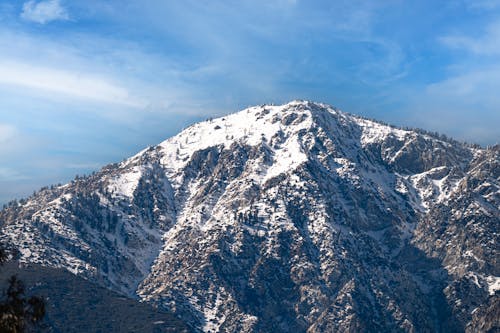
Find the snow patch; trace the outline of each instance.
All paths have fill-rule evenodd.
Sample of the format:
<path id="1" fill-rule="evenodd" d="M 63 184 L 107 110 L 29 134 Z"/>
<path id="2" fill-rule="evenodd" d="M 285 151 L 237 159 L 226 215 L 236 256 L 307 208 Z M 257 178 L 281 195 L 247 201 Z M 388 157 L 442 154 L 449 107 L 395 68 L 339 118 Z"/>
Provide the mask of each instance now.
<path id="1" fill-rule="evenodd" d="M 111 180 L 108 186 L 108 190 L 116 195 L 122 196 L 130 198 L 133 198 L 133 194 L 138 185 L 139 181 L 142 176 L 142 169 L 139 165 L 131 168 L 128 172 L 121 174 L 117 177 L 112 179 Z"/>
<path id="2" fill-rule="evenodd" d="M 209 333 L 215 332 L 219 332 L 219 327 L 223 324 L 225 320 L 225 316 L 221 310 L 220 312 L 220 306 L 223 305 L 223 300 L 220 293 L 217 293 L 216 301 L 212 307 L 206 307 L 204 310 L 205 324 L 202 331 Z M 219 312 L 222 314 L 218 317 Z"/>
<path id="3" fill-rule="evenodd" d="M 409 136 L 412 132 L 395 128 L 372 121 L 353 116 L 352 119 L 362 128 L 362 132 L 361 141 L 363 147 L 370 144 L 377 143 L 384 141 L 389 135 L 392 135 L 401 141 L 403 141 L 408 134 Z"/>
<path id="4" fill-rule="evenodd" d="M 485 279 L 487 283 L 488 291 L 490 295 L 495 295 L 498 290 L 500 290 L 500 277 L 494 276 L 487 276 Z"/>

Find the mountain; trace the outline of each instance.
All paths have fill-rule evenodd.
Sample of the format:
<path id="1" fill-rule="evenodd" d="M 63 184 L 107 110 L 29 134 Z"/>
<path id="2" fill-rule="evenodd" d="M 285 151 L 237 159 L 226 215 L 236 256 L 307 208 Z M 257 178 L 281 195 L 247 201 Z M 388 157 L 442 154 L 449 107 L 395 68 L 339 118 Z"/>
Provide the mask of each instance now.
<path id="1" fill-rule="evenodd" d="M 282 106 L 259 105 L 224 117 L 195 124 L 175 136 L 120 163 L 107 166 L 90 176 L 77 178 L 69 184 L 43 189 L 27 199 L 12 203 L 0 212 L 1 239 L 19 248 L 22 261 L 66 270 L 131 298 L 138 298 L 159 308 L 174 312 L 180 319 L 205 332 L 490 332 L 500 330 L 498 243 L 498 228 L 500 220 L 500 146 L 485 148 L 465 144 L 420 130 L 404 130 L 342 112 L 327 105 L 294 100 Z"/>

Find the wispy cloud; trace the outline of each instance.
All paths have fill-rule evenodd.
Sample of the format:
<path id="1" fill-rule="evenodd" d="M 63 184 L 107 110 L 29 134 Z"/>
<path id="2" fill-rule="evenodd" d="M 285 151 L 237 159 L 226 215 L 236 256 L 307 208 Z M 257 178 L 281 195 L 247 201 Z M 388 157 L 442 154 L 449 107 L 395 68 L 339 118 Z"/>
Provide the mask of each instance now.
<path id="1" fill-rule="evenodd" d="M 20 63 L 12 61 L 0 61 L 0 84 L 14 85 L 19 86 L 62 94 L 71 97 L 86 99 L 120 105 L 140 108 L 145 106 L 145 103 L 131 96 L 127 90 L 119 85 L 97 76 L 93 76 L 76 72 L 52 68 L 34 66 L 29 64 Z"/>
<path id="2" fill-rule="evenodd" d="M 500 97 L 498 93 L 498 87 L 500 83 L 500 66 L 492 67 L 484 70 L 474 69 L 467 71 L 462 69 L 450 74 L 448 77 L 420 88 L 416 87 L 409 90 L 397 91 L 395 99 L 404 100 L 402 110 L 406 110 L 400 116 L 399 124 L 404 124 L 436 131 L 450 135 L 458 139 L 481 144 L 488 144 L 499 142 L 500 138 L 497 124 L 500 123 L 500 114 L 497 109 L 500 104 Z"/>
<path id="3" fill-rule="evenodd" d="M 488 25 L 482 36 L 454 35 L 445 36 L 439 39 L 442 43 L 451 48 L 462 49 L 475 54 L 482 55 L 500 55 L 500 20 Z"/>
<path id="4" fill-rule="evenodd" d="M 469 140 L 483 143 L 499 141 L 499 134 L 495 124 L 500 123 L 500 114 L 497 109 L 500 104 L 500 97 L 497 90 L 500 85 L 500 64 L 497 59 L 500 54 L 500 20 L 497 16 L 493 21 L 487 20 L 478 25 L 476 30 L 464 29 L 462 34 L 456 33 L 445 35 L 437 40 L 449 50 L 457 50 L 449 60 L 446 67 L 446 76 L 435 82 L 427 85 L 424 94 L 429 112 L 441 115 L 441 123 L 437 122 L 435 117 L 429 117 L 430 126 L 439 126 L 444 129 L 448 127 L 453 134 L 457 133 L 461 137 Z M 480 10 L 489 10 L 492 14 L 494 8 L 500 7 L 500 1 L 487 1 L 466 2 L 469 9 Z M 467 126 L 460 126 L 466 122 Z"/>
<path id="5" fill-rule="evenodd" d="M 35 22 L 40 24 L 44 24 L 48 23 L 52 21 L 63 20 L 69 20 L 69 15 L 65 8 L 61 5 L 59 0 L 53 0 L 39 1 L 31 0 L 24 3 L 22 11 L 20 15 L 24 20 Z"/>
<path id="6" fill-rule="evenodd" d="M 142 50 L 138 42 L 86 34 L 71 34 L 48 37 L 0 27 L 0 93 L 14 92 L 26 96 L 25 100 L 42 98 L 48 101 L 54 102 L 53 110 L 60 109 L 63 104 L 66 109 L 87 108 L 89 112 L 105 117 L 112 117 L 121 122 L 131 120 L 123 114 L 137 118 L 158 114 L 175 113 L 206 114 L 208 108 L 203 106 L 191 107 L 201 103 L 210 87 L 204 85 L 208 78 L 227 74 L 227 65 L 225 71 L 216 65 L 201 63 L 186 64 L 186 60 L 173 59 L 159 53 L 147 53 Z M 69 108 L 65 107 L 72 103 L 74 107 Z M 134 112 L 139 110 L 147 112 Z M 18 89 L 24 87 L 30 89 Z"/>
<path id="7" fill-rule="evenodd" d="M 451 101 L 461 101 L 461 103 L 479 108 L 488 106 L 494 108 L 500 103 L 500 97 L 498 94 L 498 87 L 500 83 L 500 67 L 495 67 L 484 70 L 476 70 L 466 73 L 458 74 L 436 83 L 430 84 L 427 88 L 427 93 L 431 95 L 443 98 L 447 97 Z"/>

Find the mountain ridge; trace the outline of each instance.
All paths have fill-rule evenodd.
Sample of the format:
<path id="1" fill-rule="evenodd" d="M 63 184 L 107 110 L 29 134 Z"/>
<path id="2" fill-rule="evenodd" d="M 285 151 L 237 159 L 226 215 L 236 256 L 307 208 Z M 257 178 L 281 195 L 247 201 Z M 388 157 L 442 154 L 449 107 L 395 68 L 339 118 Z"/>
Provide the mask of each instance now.
<path id="1" fill-rule="evenodd" d="M 176 312 L 180 317 L 206 331 L 400 331 L 474 330 L 473 325 L 499 325 L 493 318 L 500 280 L 496 262 L 497 252 L 500 192 L 499 148 L 484 149 L 410 130 L 396 128 L 342 112 L 327 105 L 303 101 L 294 101 L 280 106 L 263 105 L 192 125 L 177 135 L 120 163 L 107 166 L 94 175 L 42 192 L 20 204 L 10 206 L 0 212 L 3 239 L 21 248 L 22 260 L 66 269 L 124 294 Z M 478 320 L 473 313 L 483 314 Z"/>

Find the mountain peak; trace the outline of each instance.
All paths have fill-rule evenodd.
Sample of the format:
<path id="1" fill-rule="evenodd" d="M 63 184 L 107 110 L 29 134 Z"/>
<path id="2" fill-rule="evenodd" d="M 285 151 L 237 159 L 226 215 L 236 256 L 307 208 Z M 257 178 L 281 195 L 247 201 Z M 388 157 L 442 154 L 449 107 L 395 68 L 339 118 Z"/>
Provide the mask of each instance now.
<path id="1" fill-rule="evenodd" d="M 327 105 L 305 101 L 296 100 L 282 105 L 268 105 L 254 106 L 232 114 L 194 124 L 179 134 L 163 142 L 160 146 L 166 146 L 174 142 L 179 142 L 183 140 L 187 143 L 192 144 L 199 141 L 199 145 L 194 144 L 197 148 L 212 145 L 218 145 L 223 144 L 230 146 L 233 141 L 242 140 L 251 145 L 259 144 L 263 138 L 269 139 L 275 135 L 280 131 L 284 131 L 288 127 L 296 131 L 306 128 L 314 124 L 311 118 L 312 112 L 322 111 L 325 112 L 337 113 L 334 109 Z M 202 141 L 200 137 L 204 137 Z"/>
<path id="2" fill-rule="evenodd" d="M 144 150 L 135 156 L 124 162 L 123 166 L 130 173 L 123 173 L 117 184 L 110 186 L 128 197 L 132 196 L 142 174 L 141 167 L 137 165 L 141 159 L 153 152 L 165 169 L 174 189 L 181 187 L 183 183 L 183 176 L 179 172 L 191 163 L 193 158 L 212 150 L 218 154 L 235 146 L 247 147 L 265 152 L 261 158 L 267 162 L 257 161 L 259 171 L 254 173 L 254 179 L 258 184 L 263 184 L 273 178 L 292 171 L 302 164 L 314 159 L 319 150 L 326 154 L 333 154 L 339 160 L 354 161 L 367 154 L 384 146 L 383 159 L 389 164 L 394 164 L 398 171 L 404 173 L 413 170 L 423 170 L 433 165 L 440 166 L 444 159 L 449 159 L 446 150 L 451 146 L 447 143 L 413 131 L 399 129 L 382 123 L 345 113 L 325 104 L 299 100 L 295 100 L 282 105 L 266 105 L 254 106 L 235 113 L 197 123 L 161 143 L 152 149 Z M 431 146 L 438 161 L 425 163 L 412 153 L 415 146 Z M 467 151 L 458 147 L 459 153 L 470 155 Z M 457 162 L 457 158 L 452 158 L 449 164 Z"/>
<path id="3" fill-rule="evenodd" d="M 304 159 L 299 156 L 300 149 L 292 137 L 301 131 L 308 130 L 313 124 L 307 102 L 292 102 L 278 106 L 268 105 L 251 107 L 236 113 L 198 123 L 189 127 L 179 134 L 165 141 L 159 145 L 164 156 L 162 163 L 173 167 L 177 169 L 183 166 L 194 152 L 214 147 L 228 148 L 235 144 L 246 145 L 254 147 L 265 143 L 274 152 L 284 149 L 288 151 L 291 159 L 298 161 Z"/>

